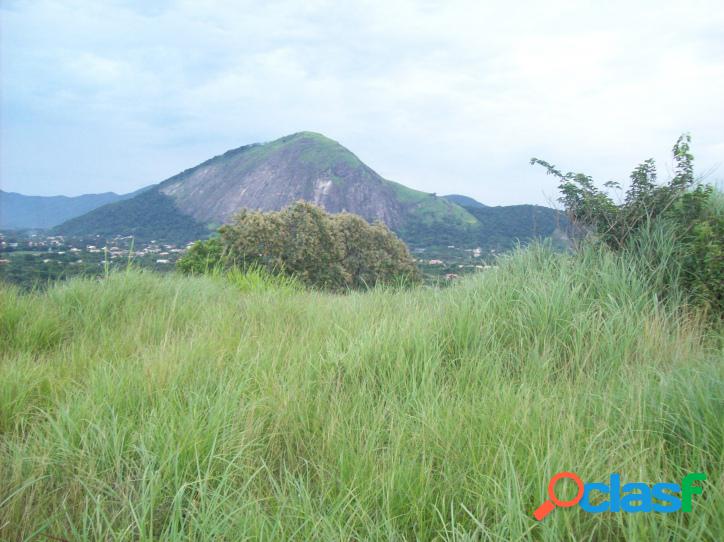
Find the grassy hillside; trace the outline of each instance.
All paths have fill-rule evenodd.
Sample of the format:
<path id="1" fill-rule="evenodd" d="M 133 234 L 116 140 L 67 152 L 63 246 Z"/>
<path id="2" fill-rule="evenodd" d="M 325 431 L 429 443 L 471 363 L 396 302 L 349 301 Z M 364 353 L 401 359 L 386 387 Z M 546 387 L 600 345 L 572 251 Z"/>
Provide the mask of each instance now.
<path id="1" fill-rule="evenodd" d="M 457 204 L 463 207 L 468 207 L 481 208 L 487 206 L 472 198 L 467 196 L 456 194 L 444 195 L 443 198 L 447 200 Z"/>
<path id="2" fill-rule="evenodd" d="M 568 218 L 563 213 L 547 207 L 535 205 L 513 205 L 509 206 L 494 206 L 464 207 L 477 220 L 476 239 L 478 245 L 484 248 L 494 248 L 498 250 L 504 250 L 512 248 L 517 242 L 526 243 L 534 239 L 553 237 L 556 231 L 566 231 L 569 225 Z"/>
<path id="3" fill-rule="evenodd" d="M 675 295 L 668 307 L 657 301 L 645 281 L 631 265 L 608 254 L 557 255 L 537 246 L 504 259 L 499 267 L 444 289 L 383 290 L 339 296 L 297 290 L 294 284 L 268 286 L 263 280 L 165 277 L 133 271 L 115 274 L 105 281 L 73 281 L 33 295 L 0 290 L 0 540 L 25 540 L 41 534 L 73 540 L 474 540 L 717 540 L 724 531 L 722 472 L 722 338 L 680 310 Z M 562 469 L 576 471 L 586 481 L 606 481 L 610 472 L 620 472 L 624 481 L 677 482 L 688 472 L 706 472 L 708 479 L 690 514 L 587 514 L 578 507 L 555 511 L 541 523 L 534 522 L 531 512 L 546 499 L 547 480 Z"/>
<path id="4" fill-rule="evenodd" d="M 413 246 L 421 246 L 474 243 L 477 221 L 466 209 L 455 203 L 432 194 L 411 189 L 401 184 L 390 181 L 385 181 L 393 190 L 398 200 L 405 208 L 405 219 L 395 231 L 405 242 Z"/>
<path id="5" fill-rule="evenodd" d="M 155 186 L 133 198 L 103 206 L 86 214 L 68 221 L 55 228 L 53 232 L 69 236 L 82 236 L 92 234 L 107 237 L 132 235 L 141 241 L 160 240 L 182 243 L 206 237 L 211 233 L 210 229 L 179 210 L 170 197 L 161 193 Z"/>

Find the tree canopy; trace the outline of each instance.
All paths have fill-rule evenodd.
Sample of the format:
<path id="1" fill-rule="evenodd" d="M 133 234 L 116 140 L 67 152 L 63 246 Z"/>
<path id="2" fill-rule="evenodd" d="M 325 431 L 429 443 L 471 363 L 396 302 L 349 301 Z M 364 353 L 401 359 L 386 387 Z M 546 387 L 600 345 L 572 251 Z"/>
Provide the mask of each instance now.
<path id="1" fill-rule="evenodd" d="M 220 228 L 218 238 L 197 242 L 179 262 L 179 269 L 185 272 L 205 272 L 214 267 L 245 267 L 249 266 L 262 267 L 270 273 L 291 275 L 310 286 L 335 290 L 349 288 L 361 288 L 402 281 L 415 282 L 420 280 L 419 272 L 405 245 L 383 223 L 370 224 L 360 217 L 351 213 L 330 214 L 312 204 L 300 201 L 280 211 L 266 212 L 243 210 L 235 216 L 231 223 Z"/>

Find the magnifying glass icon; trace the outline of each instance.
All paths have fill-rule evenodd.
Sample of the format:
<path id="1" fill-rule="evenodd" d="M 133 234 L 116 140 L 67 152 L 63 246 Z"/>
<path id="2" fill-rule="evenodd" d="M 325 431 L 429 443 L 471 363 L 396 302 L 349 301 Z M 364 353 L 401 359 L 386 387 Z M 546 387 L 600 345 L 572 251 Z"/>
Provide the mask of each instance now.
<path id="1" fill-rule="evenodd" d="M 563 507 L 571 507 L 576 505 L 582 499 L 584 491 L 584 485 L 579 476 L 571 472 L 560 472 L 552 477 L 548 485 L 548 493 L 550 500 L 545 501 L 542 505 L 537 508 L 533 514 L 536 520 L 540 521 L 546 517 L 556 506 Z M 562 478 L 567 478 L 574 481 L 578 487 L 578 493 L 573 499 L 566 501 L 559 500 L 554 491 L 554 486 Z"/>

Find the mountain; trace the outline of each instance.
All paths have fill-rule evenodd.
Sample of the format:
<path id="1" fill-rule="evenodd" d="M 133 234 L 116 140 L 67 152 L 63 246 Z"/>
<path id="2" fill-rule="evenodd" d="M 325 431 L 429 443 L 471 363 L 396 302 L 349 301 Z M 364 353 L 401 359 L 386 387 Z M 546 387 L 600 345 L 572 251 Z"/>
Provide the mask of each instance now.
<path id="1" fill-rule="evenodd" d="M 207 236 L 241 209 L 278 210 L 300 199 L 313 202 L 332 212 L 348 211 L 362 216 L 369 221 L 382 220 L 411 246 L 455 245 L 476 246 L 487 249 L 504 249 L 536 237 L 547 237 L 557 233 L 563 219 L 559 213 L 549 208 L 530 205 L 489 207 L 469 197 L 458 195 L 441 197 L 412 189 L 383 178 L 342 145 L 320 134 L 303 131 L 268 143 L 247 145 L 229 151 L 182 172 L 130 198 L 105 205 L 61 224 L 53 231 L 66 235 L 133 235 L 142 240 L 150 239 L 185 242 Z"/>
<path id="2" fill-rule="evenodd" d="M 132 235 L 141 240 L 162 240 L 181 243 L 206 237 L 213 231 L 213 227 L 204 225 L 178 209 L 172 198 L 162 193 L 156 185 L 135 197 L 105 205 L 68 221 L 53 229 L 53 233 L 69 236 L 87 236 L 100 235 L 104 237 L 113 237 L 117 235 Z"/>
<path id="3" fill-rule="evenodd" d="M 28 196 L 12 192 L 7 192 L 0 190 L 0 229 L 43 229 L 50 228 L 74 217 L 79 216 L 101 206 L 133 196 L 133 194 L 120 195 L 112 192 L 97 194 L 88 194 L 75 197 L 57 196 Z"/>
<path id="4" fill-rule="evenodd" d="M 465 207 L 481 208 L 487 206 L 470 197 L 462 195 L 454 194 L 443 196 L 444 199 Z"/>
<path id="5" fill-rule="evenodd" d="M 547 238 L 552 237 L 558 246 L 563 247 L 568 246 L 568 238 L 566 232 L 569 227 L 569 221 L 564 213 L 547 207 L 534 205 L 488 206 L 479 204 L 464 207 L 478 221 L 476 240 L 476 244 L 482 248 L 503 250 L 511 248 L 518 242 L 524 243 L 536 238 Z"/>
<path id="6" fill-rule="evenodd" d="M 156 238 L 180 241 L 195 239 L 229 220 L 240 209 L 278 210 L 300 199 L 313 202 L 332 212 L 348 211 L 362 216 L 369 221 L 381 220 L 408 241 L 435 239 L 447 242 L 476 227 L 477 221 L 470 213 L 455 203 L 428 193 L 420 192 L 382 178 L 342 145 L 317 133 L 301 132 L 264 144 L 252 144 L 228 151 L 166 180 L 133 198 L 107 205 L 61 224 L 55 231 L 68 235 L 134 235 L 140 238 Z"/>

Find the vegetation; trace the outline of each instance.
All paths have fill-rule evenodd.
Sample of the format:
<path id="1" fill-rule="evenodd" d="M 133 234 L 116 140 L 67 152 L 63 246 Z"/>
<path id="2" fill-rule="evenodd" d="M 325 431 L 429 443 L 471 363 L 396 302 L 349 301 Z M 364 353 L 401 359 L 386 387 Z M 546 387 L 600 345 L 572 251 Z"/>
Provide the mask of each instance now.
<path id="1" fill-rule="evenodd" d="M 581 173 L 561 173 L 555 166 L 534 157 L 530 163 L 543 165 L 548 173 L 560 178 L 561 201 L 574 223 L 593 232 L 597 240 L 613 250 L 628 252 L 631 258 L 646 258 L 645 265 L 653 270 L 659 267 L 664 256 L 670 267 L 660 283 L 660 293 L 667 294 L 673 283 L 678 281 L 688 293 L 691 300 L 709 307 L 716 318 L 724 315 L 724 203 L 721 193 L 715 191 L 714 186 L 695 183 L 693 157 L 690 148 L 691 137 L 687 133 L 679 138 L 673 148 L 674 175 L 666 184 L 657 184 L 657 174 L 654 159 L 649 159 L 640 164 L 630 176 L 631 182 L 622 203 L 616 204 L 608 194 L 597 187 L 591 177 Z M 662 248 L 673 252 L 666 258 L 657 244 L 646 243 L 655 250 L 644 251 L 637 245 L 643 236 L 649 240 L 663 228 L 667 229 L 666 240 L 673 240 L 673 244 L 663 243 Z M 621 188 L 617 183 L 605 183 L 607 188 Z"/>
<path id="2" fill-rule="evenodd" d="M 182 257 L 177 261 L 176 266 L 178 270 L 185 274 L 204 274 L 220 272 L 230 265 L 226 260 L 226 250 L 220 238 L 213 237 L 207 240 L 197 241 L 190 246 Z"/>
<path id="3" fill-rule="evenodd" d="M 174 245 L 138 242 L 132 238 L 121 238 L 105 239 L 97 237 L 62 238 L 27 232 L 0 232 L 0 281 L 8 282 L 27 290 L 47 287 L 54 282 L 80 276 L 101 278 L 111 270 L 126 269 L 129 265 L 165 272 L 173 271 L 175 262 L 179 256 L 182 249 Z"/>
<path id="4" fill-rule="evenodd" d="M 4 286 L 0 292 L 0 540 L 29 540 L 42 535 L 70 540 L 522 540 L 718 540 L 723 529 L 721 472 L 723 468 L 721 331 L 703 327 L 697 314 L 685 311 L 676 282 L 665 301 L 658 297 L 650 275 L 620 253 L 586 246 L 577 254 L 561 254 L 536 245 L 499 260 L 497 268 L 463 280 L 448 288 L 377 289 L 341 296 L 276 283 L 268 274 L 166 275 L 129 270 L 100 281 L 75 279 L 40 292 L 23 294 Z M 546 499 L 547 481 L 560 470 L 574 470 L 587 481 L 601 481 L 618 471 L 625 481 L 678 482 L 687 472 L 705 472 L 709 477 L 690 514 L 587 514 L 578 507 L 557 510 L 538 524 L 531 512 Z"/>
<path id="5" fill-rule="evenodd" d="M 393 189 L 396 198 L 406 210 L 403 222 L 397 229 L 397 234 L 411 246 L 435 246 L 453 244 L 461 244 L 473 241 L 477 223 L 475 218 L 464 208 L 453 202 L 430 193 L 421 192 L 391 181 L 386 181 L 389 187 Z"/>
<path id="6" fill-rule="evenodd" d="M 556 238 L 556 243 L 560 247 L 566 246 L 567 240 L 565 233 L 568 227 L 568 220 L 564 214 L 543 206 L 531 205 L 514 205 L 495 207 L 472 207 L 467 209 L 478 221 L 474 243 L 484 249 L 509 250 L 519 243 L 525 244 L 537 239 Z"/>
<path id="7" fill-rule="evenodd" d="M 409 214 L 404 224 L 396 232 L 412 247 L 439 247 L 449 245 L 479 247 L 485 251 L 494 250 L 498 252 L 513 249 L 518 243 L 526 244 L 534 240 L 553 237 L 567 229 L 568 219 L 564 214 L 550 208 L 535 205 L 485 206 L 471 198 L 457 195 L 446 196 L 442 198 L 412 190 L 396 183 L 390 183 L 395 187 L 399 200 L 417 211 Z M 441 201 L 449 202 L 447 207 L 441 205 Z"/>
<path id="8" fill-rule="evenodd" d="M 83 215 L 65 222 L 52 230 L 57 234 L 82 237 L 90 234 L 105 237 L 133 235 L 138 241 L 161 240 L 176 242 L 186 242 L 209 236 L 209 230 L 190 216 L 182 213 L 176 206 L 172 198 L 162 193 L 156 188 L 151 188 L 140 193 L 132 198 L 103 206 Z"/>
<path id="9" fill-rule="evenodd" d="M 378 223 L 371 225 L 358 216 L 347 213 L 330 214 L 309 203 L 299 202 L 281 211 L 268 213 L 243 211 L 236 216 L 231 224 L 220 228 L 220 238 L 196 243 L 178 263 L 179 270 L 188 273 L 202 273 L 218 267 L 258 266 L 273 274 L 279 273 L 295 277 L 308 286 L 331 289 L 359 288 L 402 281 L 407 283 L 419 281 L 419 273 L 406 247 L 384 224 Z"/>
<path id="10" fill-rule="evenodd" d="M 46 286 L 52 282 L 76 276 L 98 275 L 103 274 L 104 270 L 97 262 L 78 262 L 68 255 L 64 255 L 61 259 L 48 264 L 43 263 L 43 254 L 26 251 L 9 254 L 9 263 L 0 265 L 0 280 L 20 286 L 26 289 Z"/>

